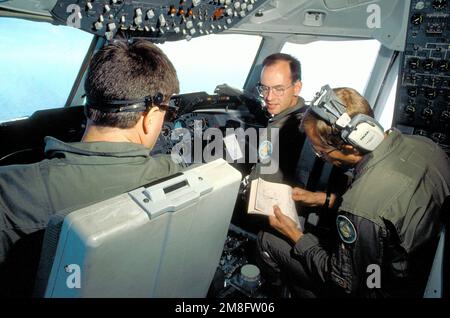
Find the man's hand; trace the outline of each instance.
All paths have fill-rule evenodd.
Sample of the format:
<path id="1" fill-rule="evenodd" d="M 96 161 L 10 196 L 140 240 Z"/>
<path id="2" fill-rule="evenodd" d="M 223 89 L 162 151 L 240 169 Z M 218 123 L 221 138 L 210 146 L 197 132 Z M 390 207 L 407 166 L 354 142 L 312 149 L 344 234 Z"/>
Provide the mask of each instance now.
<path id="1" fill-rule="evenodd" d="M 295 187 L 292 192 L 292 196 L 293 200 L 299 202 L 301 205 L 309 207 L 316 207 L 320 206 L 324 203 L 326 194 L 325 193 L 317 192 L 312 192 L 301 188 Z"/>
<path id="2" fill-rule="evenodd" d="M 326 200 L 326 193 L 322 192 L 312 192 L 301 188 L 295 187 L 292 192 L 292 197 L 294 201 L 299 202 L 302 206 L 311 207 L 322 207 Z M 330 197 L 329 208 L 333 207 L 336 199 L 336 195 L 332 193 Z"/>
<path id="3" fill-rule="evenodd" d="M 297 227 L 297 225 L 292 219 L 287 216 L 283 214 L 278 206 L 274 206 L 274 216 L 269 216 L 269 222 L 271 226 L 281 233 L 287 237 L 295 244 L 300 238 L 304 234 Z"/>

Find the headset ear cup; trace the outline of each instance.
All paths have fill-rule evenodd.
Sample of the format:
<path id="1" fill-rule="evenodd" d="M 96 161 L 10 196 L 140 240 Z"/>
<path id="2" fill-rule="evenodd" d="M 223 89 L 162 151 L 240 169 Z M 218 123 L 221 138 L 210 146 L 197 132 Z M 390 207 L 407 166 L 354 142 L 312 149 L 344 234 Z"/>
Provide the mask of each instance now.
<path id="1" fill-rule="evenodd" d="M 367 153 L 372 151 L 383 141 L 384 137 L 384 131 L 382 127 L 376 120 L 371 117 L 364 114 L 358 114 L 353 117 L 348 126 L 349 128 L 343 130 L 341 136 L 343 140 L 352 145 L 356 147 L 359 151 Z"/>
<path id="2" fill-rule="evenodd" d="M 158 92 L 152 97 L 153 106 L 154 105 L 159 106 L 163 102 L 164 96 L 162 93 Z"/>
<path id="3" fill-rule="evenodd" d="M 358 114 L 351 118 L 347 112 L 347 109 L 343 102 L 339 99 L 329 85 L 325 85 L 312 101 L 310 108 L 311 112 L 317 117 L 325 121 L 335 129 L 339 129 L 341 133 L 337 135 L 346 143 L 353 146 L 362 153 L 373 151 L 384 139 L 384 132 L 383 128 L 376 120 L 369 116 L 362 114 Z"/>

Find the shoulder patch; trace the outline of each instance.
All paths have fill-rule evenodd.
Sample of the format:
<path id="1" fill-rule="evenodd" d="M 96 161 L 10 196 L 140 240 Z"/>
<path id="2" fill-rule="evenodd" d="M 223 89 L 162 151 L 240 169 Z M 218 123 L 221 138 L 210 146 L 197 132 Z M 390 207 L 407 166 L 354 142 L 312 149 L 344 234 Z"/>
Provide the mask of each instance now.
<path id="1" fill-rule="evenodd" d="M 266 140 L 265 140 L 261 142 L 258 148 L 258 151 L 259 159 L 264 162 L 264 161 L 268 161 L 271 157 L 273 149 L 272 143 L 270 141 Z"/>
<path id="2" fill-rule="evenodd" d="M 339 235 L 341 239 L 344 243 L 350 244 L 355 242 L 357 237 L 357 233 L 355 227 L 351 221 L 346 217 L 342 215 L 338 215 L 336 221 L 337 228 Z"/>

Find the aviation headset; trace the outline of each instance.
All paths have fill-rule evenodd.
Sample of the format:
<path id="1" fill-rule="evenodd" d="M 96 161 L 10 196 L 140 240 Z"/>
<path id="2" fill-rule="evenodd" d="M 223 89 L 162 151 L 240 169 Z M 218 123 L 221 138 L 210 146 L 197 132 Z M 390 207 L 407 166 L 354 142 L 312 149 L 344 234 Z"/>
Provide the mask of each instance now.
<path id="1" fill-rule="evenodd" d="M 329 85 L 324 85 L 311 102 L 310 109 L 312 113 L 329 124 L 334 128 L 340 131 L 340 137 L 344 142 L 353 146 L 358 150 L 364 153 L 373 151 L 384 139 L 384 131 L 382 126 L 373 118 L 364 114 L 358 114 L 351 118 L 348 114 L 344 105 L 340 99 L 335 94 Z"/>
<path id="2" fill-rule="evenodd" d="M 162 93 L 158 92 L 153 96 L 150 95 L 138 100 L 99 100 L 87 99 L 85 106 L 85 108 L 90 108 L 99 110 L 103 112 L 109 113 L 128 112 L 133 112 L 144 111 L 148 109 L 151 105 L 158 106 L 166 106 L 162 104 L 164 97 Z M 169 107 L 172 107 L 169 102 Z"/>

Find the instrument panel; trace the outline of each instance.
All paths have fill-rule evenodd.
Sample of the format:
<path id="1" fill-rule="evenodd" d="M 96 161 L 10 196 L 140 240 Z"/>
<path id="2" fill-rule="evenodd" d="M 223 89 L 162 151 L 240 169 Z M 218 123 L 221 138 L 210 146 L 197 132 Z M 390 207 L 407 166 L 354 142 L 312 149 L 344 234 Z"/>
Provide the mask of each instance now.
<path id="1" fill-rule="evenodd" d="M 268 117 L 265 116 L 265 112 L 257 100 L 243 99 L 237 96 L 221 95 L 209 95 L 203 92 L 173 96 L 171 103 L 178 106 L 176 112 L 169 115 L 170 120 L 166 120 L 163 125 L 160 135 L 157 142 L 152 151 L 152 154 L 171 154 L 181 156 L 185 158 L 184 164 L 201 163 L 206 162 L 203 151 L 209 144 L 216 142 L 216 138 L 225 138 L 228 134 L 232 133 L 237 129 L 247 130 L 249 128 L 257 129 L 266 127 Z M 249 145 L 243 145 L 241 150 L 245 156 L 249 154 Z M 223 153 L 224 160 L 226 155 L 226 149 Z M 221 139 L 220 146 L 223 145 Z M 196 146 L 197 153 L 194 151 Z M 201 150 L 199 155 L 198 149 Z"/>
<path id="2" fill-rule="evenodd" d="M 421 135 L 430 138 L 441 146 L 445 150 L 450 154 L 450 24 L 450 4 L 448 0 L 440 0 L 428 1 L 412 0 L 411 5 L 408 30 L 405 51 L 402 58 L 397 91 L 396 107 L 394 115 L 394 126 L 398 128 L 405 133 Z"/>
<path id="3" fill-rule="evenodd" d="M 230 114 L 226 113 L 215 113 L 193 112 L 192 113 L 184 114 L 180 116 L 173 121 L 166 121 L 163 125 L 157 144 L 154 149 L 154 153 L 161 153 L 170 154 L 173 147 L 183 139 L 185 133 L 189 133 L 193 139 L 196 130 L 200 129 L 201 133 L 202 132 L 209 128 L 220 128 L 225 126 L 226 118 L 230 118 Z"/>
<path id="4" fill-rule="evenodd" d="M 265 0 L 215 0 L 211 1 L 199 0 L 179 0 L 175 1 L 149 0 L 58 0 L 51 12 L 52 16 L 60 23 L 72 26 L 103 37 L 111 41 L 119 32 L 129 37 L 144 37 L 156 42 L 172 41 L 184 39 L 189 40 L 194 37 L 225 31 L 252 13 L 262 4 Z"/>

